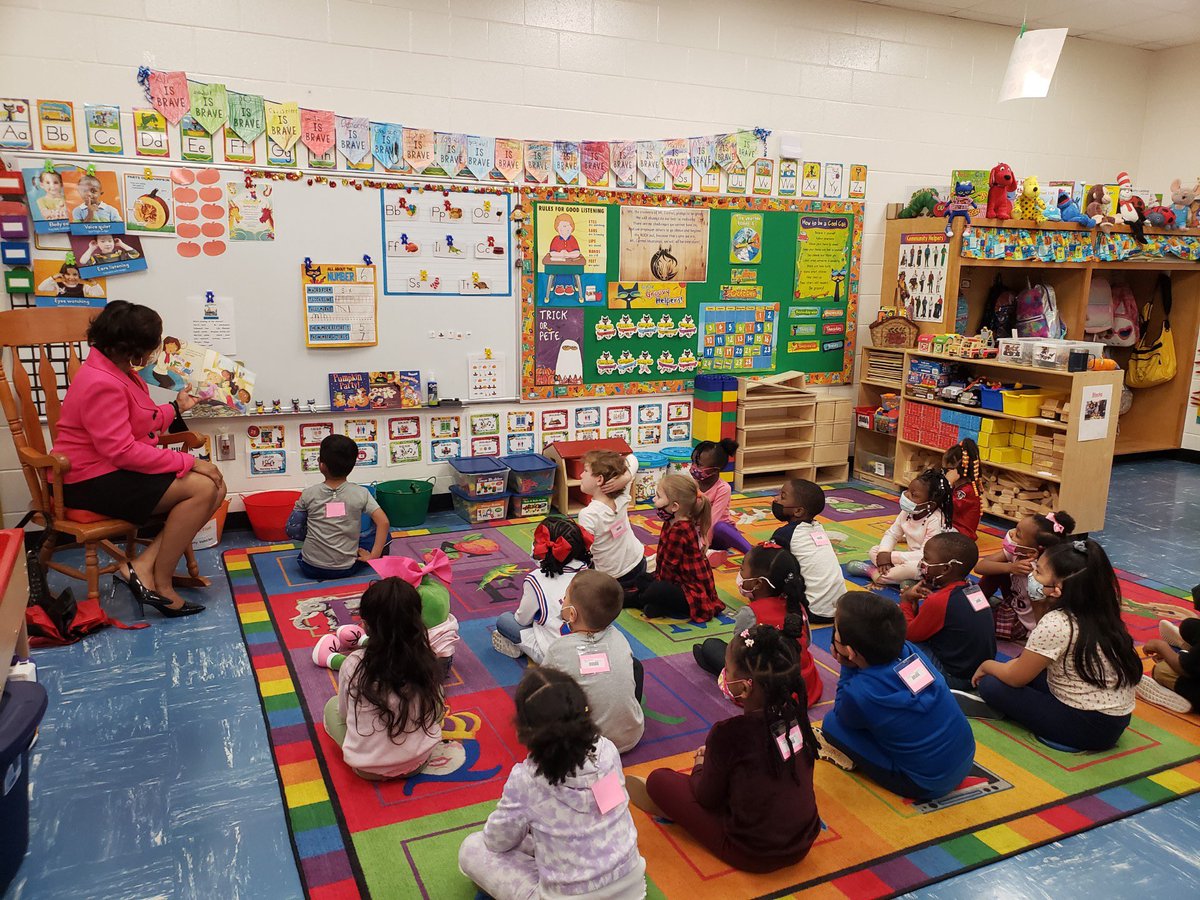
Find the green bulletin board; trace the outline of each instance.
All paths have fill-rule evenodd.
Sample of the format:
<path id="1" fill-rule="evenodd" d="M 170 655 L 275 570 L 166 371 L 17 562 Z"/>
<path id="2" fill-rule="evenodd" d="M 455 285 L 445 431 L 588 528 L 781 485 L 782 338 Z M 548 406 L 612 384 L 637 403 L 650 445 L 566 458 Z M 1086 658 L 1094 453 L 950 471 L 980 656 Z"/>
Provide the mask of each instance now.
<path id="1" fill-rule="evenodd" d="M 696 373 L 715 370 L 739 376 L 794 370 L 809 373 L 814 383 L 849 383 L 852 369 L 863 209 L 860 203 L 657 194 L 545 188 L 524 191 L 522 398 L 532 399 L 688 391 Z M 727 322 L 726 345 L 736 343 L 743 355 L 720 366 L 703 354 L 709 321 Z"/>

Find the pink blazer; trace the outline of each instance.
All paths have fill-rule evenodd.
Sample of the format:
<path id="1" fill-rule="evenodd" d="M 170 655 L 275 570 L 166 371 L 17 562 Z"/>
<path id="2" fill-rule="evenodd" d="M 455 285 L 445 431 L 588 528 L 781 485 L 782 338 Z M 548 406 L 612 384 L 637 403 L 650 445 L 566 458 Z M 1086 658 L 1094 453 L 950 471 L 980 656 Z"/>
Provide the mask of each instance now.
<path id="1" fill-rule="evenodd" d="M 176 415 L 171 404 L 156 405 L 150 397 L 148 385 L 141 379 L 123 372 L 99 351 L 92 348 L 71 383 L 63 402 L 53 452 L 65 455 L 72 463 L 64 482 L 74 483 L 108 474 L 118 469 L 149 474 L 172 473 L 180 478 L 191 469 L 195 460 L 190 454 L 157 446 L 157 436 L 167 430 Z"/>

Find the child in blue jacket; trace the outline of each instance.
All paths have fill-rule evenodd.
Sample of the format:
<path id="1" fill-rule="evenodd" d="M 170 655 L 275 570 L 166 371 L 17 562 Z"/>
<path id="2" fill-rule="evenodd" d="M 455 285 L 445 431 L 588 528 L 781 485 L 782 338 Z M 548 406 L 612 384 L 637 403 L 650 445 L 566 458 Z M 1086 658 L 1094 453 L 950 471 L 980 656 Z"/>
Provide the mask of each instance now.
<path id="1" fill-rule="evenodd" d="M 819 731 L 815 729 L 823 757 L 846 769 L 857 769 L 891 792 L 916 800 L 928 800 L 946 795 L 958 787 L 972 768 L 975 746 L 972 730 L 937 668 L 913 645 L 905 641 L 906 623 L 901 611 L 894 602 L 869 592 L 848 592 L 837 604 L 831 650 L 842 666 L 833 709 L 826 716 Z"/>

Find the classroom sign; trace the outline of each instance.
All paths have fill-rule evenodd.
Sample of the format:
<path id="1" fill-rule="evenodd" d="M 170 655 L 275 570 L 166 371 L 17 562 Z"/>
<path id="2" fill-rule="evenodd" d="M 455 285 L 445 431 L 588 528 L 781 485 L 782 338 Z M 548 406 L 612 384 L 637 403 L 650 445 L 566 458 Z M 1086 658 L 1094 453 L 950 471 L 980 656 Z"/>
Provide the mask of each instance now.
<path id="1" fill-rule="evenodd" d="M 306 262 L 301 267 L 305 312 L 306 346 L 328 348 L 369 346 L 377 344 L 376 266 L 357 264 L 314 264 Z"/>

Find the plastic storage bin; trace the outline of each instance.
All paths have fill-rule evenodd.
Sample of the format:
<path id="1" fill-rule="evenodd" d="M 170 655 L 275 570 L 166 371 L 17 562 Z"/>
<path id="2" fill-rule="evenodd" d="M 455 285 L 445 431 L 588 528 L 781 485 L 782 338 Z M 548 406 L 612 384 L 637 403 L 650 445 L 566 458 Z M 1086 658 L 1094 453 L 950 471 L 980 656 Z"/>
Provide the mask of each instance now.
<path id="1" fill-rule="evenodd" d="M 553 490 L 557 464 L 541 454 L 531 453 L 500 457 L 501 463 L 509 468 L 508 491 L 519 494 L 528 494 L 547 493 Z"/>
<path id="2" fill-rule="evenodd" d="M 455 471 L 455 484 L 463 494 L 471 498 L 497 495 L 505 493 L 508 479 L 508 468 L 496 458 L 488 457 L 453 459 L 447 460 Z"/>
<path id="3" fill-rule="evenodd" d="M 658 481 L 666 474 L 668 466 L 668 458 L 660 452 L 638 452 L 634 454 L 638 464 L 638 471 L 633 484 L 633 497 L 636 502 L 651 502 L 655 494 Z"/>
<path id="4" fill-rule="evenodd" d="M 875 414 L 878 407 L 866 405 L 854 407 L 855 420 L 858 427 L 867 428 L 873 428 Z"/>
<path id="5" fill-rule="evenodd" d="M 509 500 L 509 517 L 517 518 L 549 515 L 551 506 L 551 492 L 541 494 L 511 494 Z"/>
<path id="6" fill-rule="evenodd" d="M 0 818 L 0 833 L 4 836 L 0 843 L 0 894 L 4 893 L 15 877 L 28 848 L 29 824 L 29 747 L 47 707 L 48 698 L 45 688 L 35 682 L 9 680 L 0 696 Z"/>
<path id="7" fill-rule="evenodd" d="M 450 485 L 450 491 L 455 512 L 469 524 L 476 524 L 499 521 L 506 518 L 510 494 L 506 492 L 484 496 L 471 496 L 456 485 Z"/>
<path id="8" fill-rule="evenodd" d="M 1003 412 L 1008 415 L 1031 418 L 1039 416 L 1042 402 L 1044 396 L 1041 392 L 1025 390 L 1007 390 L 1002 392 L 1003 404 Z"/>
<path id="9" fill-rule="evenodd" d="M 693 450 L 692 446 L 674 446 L 662 448 L 661 453 L 667 459 L 669 472 L 687 474 L 690 467 Z"/>
<path id="10" fill-rule="evenodd" d="M 433 477 L 424 480 L 400 479 L 378 483 L 374 486 L 376 499 L 388 518 L 389 524 L 394 527 L 415 527 L 424 523 L 434 488 Z"/>
<path id="11" fill-rule="evenodd" d="M 865 451 L 859 451 L 859 467 L 864 471 L 878 477 L 890 479 L 894 473 L 894 462 L 892 458 Z"/>
<path id="12" fill-rule="evenodd" d="M 1032 360 L 1033 345 L 1032 341 L 1010 338 L 1003 338 L 997 341 L 998 354 L 996 359 L 1000 362 L 1022 365 L 1030 365 Z"/>
<path id="13" fill-rule="evenodd" d="M 285 531 L 285 524 L 302 492 L 280 490 L 261 492 L 243 496 L 243 503 L 255 537 L 262 541 L 286 541 L 290 540 Z"/>

